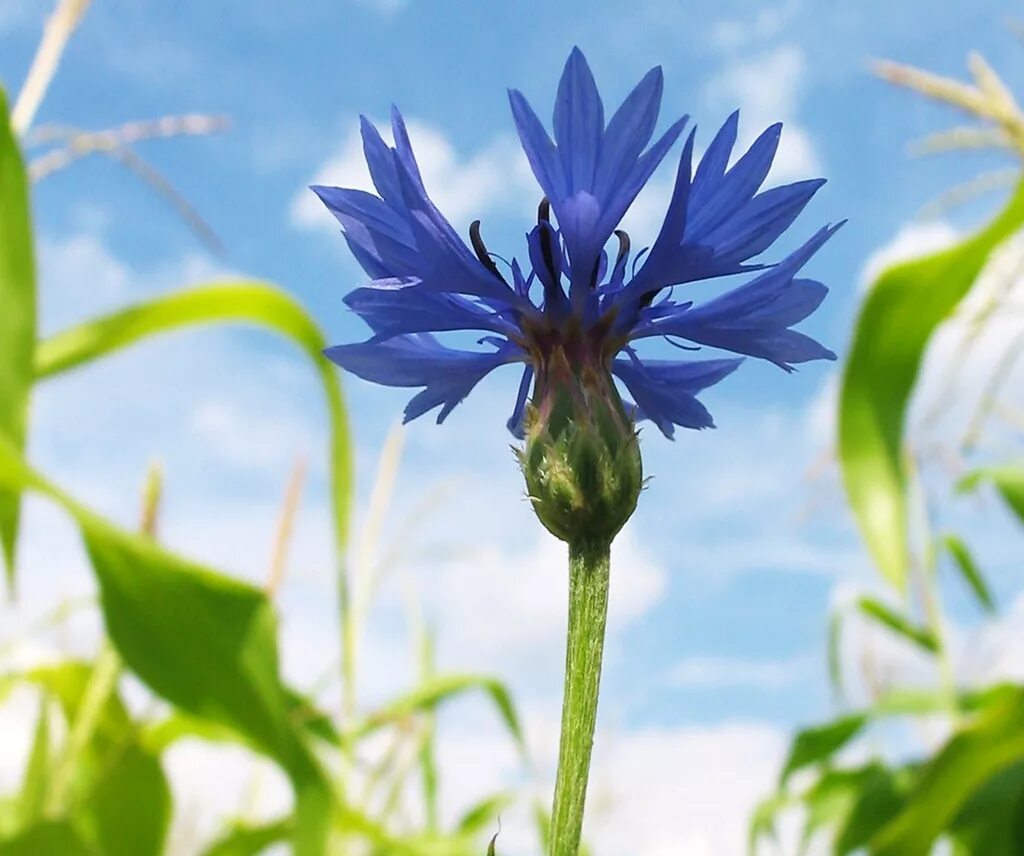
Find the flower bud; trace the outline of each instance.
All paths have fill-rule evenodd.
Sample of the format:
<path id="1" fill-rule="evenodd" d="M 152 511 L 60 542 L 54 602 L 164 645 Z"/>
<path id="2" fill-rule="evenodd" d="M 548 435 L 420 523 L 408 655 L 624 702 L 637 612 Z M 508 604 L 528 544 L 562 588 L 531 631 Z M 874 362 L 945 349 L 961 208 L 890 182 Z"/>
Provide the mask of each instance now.
<path id="1" fill-rule="evenodd" d="M 528 495 L 539 519 L 555 536 L 566 542 L 610 543 L 635 510 L 643 480 L 638 435 L 607 370 L 596 364 L 573 369 L 562 350 L 557 348 L 538 373 L 533 399 L 526 412 L 526 446 L 518 454 L 527 484 Z"/>

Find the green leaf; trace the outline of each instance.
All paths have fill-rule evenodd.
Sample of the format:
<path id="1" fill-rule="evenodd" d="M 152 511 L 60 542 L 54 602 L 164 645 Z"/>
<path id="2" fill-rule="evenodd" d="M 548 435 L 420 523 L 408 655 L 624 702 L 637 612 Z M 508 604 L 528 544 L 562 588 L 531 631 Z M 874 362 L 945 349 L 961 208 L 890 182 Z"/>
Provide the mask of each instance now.
<path id="1" fill-rule="evenodd" d="M 862 768 L 827 770 L 800 798 L 805 810 L 805 819 L 800 852 L 805 853 L 820 833 L 828 830 L 836 853 L 843 852 L 863 831 L 873 815 L 871 808 L 877 793 L 884 789 L 892 777 L 892 772 L 879 762 L 872 762 Z"/>
<path id="2" fill-rule="evenodd" d="M 868 722 L 868 713 L 856 713 L 835 720 L 824 725 L 805 729 L 799 732 L 794 739 L 781 779 L 783 786 L 793 773 L 808 766 L 824 762 L 856 736 Z"/>
<path id="3" fill-rule="evenodd" d="M 752 813 L 748 833 L 748 853 L 752 856 L 757 853 L 758 845 L 763 838 L 777 845 L 778 842 L 777 820 L 780 813 L 795 802 L 795 798 L 782 790 L 764 799 L 757 805 Z"/>
<path id="4" fill-rule="evenodd" d="M 95 779 L 84 804 L 78 812 L 81 828 L 91 830 L 91 838 L 97 842 L 105 856 L 158 856 L 162 853 L 171 818 L 172 800 L 170 789 L 159 759 L 135 744 L 110 746 L 106 757 L 97 758 L 93 775 Z"/>
<path id="5" fill-rule="evenodd" d="M 318 327 L 297 301 L 285 292 L 269 283 L 244 280 L 199 286 L 150 300 L 66 330 L 40 343 L 35 355 L 35 371 L 38 379 L 48 378 L 118 351 L 149 337 L 192 326 L 229 322 L 254 324 L 280 334 L 297 344 L 311 359 L 321 380 L 331 425 L 330 461 L 334 523 L 339 557 L 347 540 L 352 487 L 351 442 L 346 409 L 337 377 L 331 365 L 322 355 L 326 342 Z"/>
<path id="6" fill-rule="evenodd" d="M 860 790 L 849 813 L 836 835 L 834 850 L 836 856 L 845 856 L 864 847 L 881 828 L 899 813 L 906 800 L 917 772 L 914 767 L 890 768 L 877 764 L 870 767 L 870 772 L 860 784 Z"/>
<path id="7" fill-rule="evenodd" d="M 468 836 L 475 835 L 494 824 L 502 812 L 511 806 L 515 800 L 515 794 L 508 792 L 504 792 L 483 799 L 465 812 L 456 827 L 458 834 Z"/>
<path id="8" fill-rule="evenodd" d="M 972 794 L 954 820 L 948 833 L 956 844 L 956 852 L 965 856 L 980 854 L 987 856 L 1020 856 L 1024 851 L 1024 763 L 1019 763 L 998 773 Z"/>
<path id="9" fill-rule="evenodd" d="M 973 721 L 954 735 L 926 765 L 917 784 L 910 793 L 904 808 L 871 842 L 873 856 L 926 856 L 937 837 L 948 828 L 973 795 L 996 775 L 1024 761 L 1024 688 L 1018 688 L 1015 694 L 982 709 Z"/>
<path id="10" fill-rule="evenodd" d="M 51 759 L 49 716 L 49 701 L 44 697 L 40 700 L 40 706 L 37 724 L 19 796 L 19 826 L 26 827 L 33 825 L 40 816 L 45 798 Z"/>
<path id="11" fill-rule="evenodd" d="M 31 488 L 49 496 L 76 519 L 100 585 L 101 601 L 109 635 L 126 665 L 162 697 L 191 714 L 239 732 L 285 769 L 296 791 L 297 817 L 295 851 L 303 856 L 321 853 L 330 815 L 330 793 L 322 773 L 290 719 L 290 705 L 278 671 L 275 614 L 264 592 L 164 551 L 155 542 L 116 529 L 28 468 L 11 444 L 0 438 L 0 487 Z"/>
<path id="12" fill-rule="evenodd" d="M 972 285 L 994 249 L 1024 224 L 1024 184 L 1001 213 L 980 233 L 947 250 L 893 266 L 882 273 L 870 290 L 861 309 L 842 379 L 839 418 L 839 457 L 849 502 L 870 552 L 885 577 L 900 590 L 905 589 L 908 571 L 906 473 L 901 451 L 906 411 L 928 341 L 938 326 L 950 316 Z"/>
<path id="13" fill-rule="evenodd" d="M 119 695 L 114 691 L 103 699 L 87 743 L 74 758 L 74 796 L 69 810 L 77 828 L 107 856 L 158 856 L 162 853 L 171 815 L 170 789 L 158 757 L 139 745 L 139 727 L 131 719 Z M 30 670 L 21 679 L 34 684 L 59 702 L 69 729 L 73 729 L 81 716 L 88 697 L 91 677 L 97 666 L 82 661 L 69 661 Z"/>
<path id="14" fill-rule="evenodd" d="M 982 468 L 971 472 L 959 482 L 958 487 L 961 491 L 972 491 L 983 481 L 989 481 L 993 483 L 1006 503 L 1022 523 L 1024 523 L 1024 463 L 1013 463 L 998 466 Z"/>
<path id="15" fill-rule="evenodd" d="M 272 845 L 286 841 L 292 833 L 292 818 L 283 818 L 266 824 L 235 826 L 204 851 L 204 856 L 256 856 Z"/>
<path id="16" fill-rule="evenodd" d="M 30 393 L 33 380 L 32 364 L 36 333 L 35 263 L 27 177 L 23 160 L 9 120 L 6 98 L 0 89 L 0 308 L 0 432 L 20 451 L 25 448 Z M 8 590 L 13 594 L 15 582 L 15 553 L 20 512 L 18 491 L 5 491 L 0 494 L 0 563 L 5 567 Z"/>
<path id="17" fill-rule="evenodd" d="M 942 545 L 949 553 L 965 581 L 971 589 L 979 603 L 987 611 L 993 614 L 996 610 L 996 604 L 985 580 L 966 545 L 960 538 L 952 534 L 946 534 L 942 539 Z"/>
<path id="18" fill-rule="evenodd" d="M 81 707 L 93 669 L 93 664 L 84 661 L 70 660 L 59 663 L 34 668 L 22 675 L 21 679 L 38 687 L 52 695 L 58 701 L 69 727 L 79 716 Z M 109 743 L 121 742 L 125 734 L 133 730 L 134 726 L 120 697 L 115 693 L 108 696 L 105 700 L 96 725 L 96 735 Z"/>
<path id="19" fill-rule="evenodd" d="M 357 740 L 386 726 L 403 720 L 416 713 L 433 711 L 442 703 L 464 693 L 477 690 L 483 691 L 490 697 L 521 752 L 525 753 L 525 741 L 519 720 L 509 692 L 501 682 L 493 678 L 474 675 L 449 675 L 430 678 L 412 691 L 384 705 L 354 727 L 349 739 Z"/>
<path id="20" fill-rule="evenodd" d="M 936 653 L 939 649 L 938 639 L 931 630 L 916 626 L 898 613 L 876 599 L 864 596 L 858 599 L 857 604 L 859 609 L 865 614 L 916 645 L 931 653 Z"/>
<path id="21" fill-rule="evenodd" d="M 96 856 L 95 852 L 89 848 L 75 829 L 69 822 L 45 822 L 30 828 L 13 839 L 0 842 L 0 856 Z"/>

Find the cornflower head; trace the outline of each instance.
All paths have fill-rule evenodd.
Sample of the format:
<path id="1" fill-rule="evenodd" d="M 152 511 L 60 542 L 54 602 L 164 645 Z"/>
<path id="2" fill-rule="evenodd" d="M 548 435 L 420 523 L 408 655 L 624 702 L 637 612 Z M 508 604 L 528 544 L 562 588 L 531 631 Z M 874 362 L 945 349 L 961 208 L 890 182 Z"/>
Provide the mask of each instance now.
<path id="1" fill-rule="evenodd" d="M 420 389 L 404 409 L 406 422 L 437 408 L 441 423 L 487 373 L 510 362 L 524 365 L 508 428 L 527 443 L 521 455 L 531 499 L 546 526 L 566 541 L 585 531 L 611 538 L 632 512 L 643 480 L 634 423 L 649 419 L 670 439 L 676 428 L 713 428 L 713 419 L 696 394 L 734 372 L 745 355 L 767 360 L 788 371 L 803 361 L 836 358 L 832 351 L 791 328 L 818 308 L 828 289 L 818 281 L 798 277 L 801 268 L 839 226 L 827 226 L 775 265 L 752 262 L 787 229 L 825 180 L 813 179 L 761 191 L 780 141 L 781 124 L 770 126 L 730 168 L 739 114 L 730 115 L 693 171 L 694 131 L 685 139 L 665 220 L 650 247 L 634 253 L 632 238 L 618 227 L 628 208 L 683 131 L 688 117 L 680 118 L 652 143 L 664 85 L 660 67 L 649 71 L 609 120 L 583 52 L 573 49 L 560 80 L 553 113 L 553 140 L 521 92 L 510 90 L 509 99 L 520 140 L 543 195 L 522 259 L 500 267 L 484 243 L 476 220 L 464 242 L 428 196 L 401 113 L 392 109 L 393 147 L 364 116 L 361 123 L 364 152 L 376 193 L 325 186 L 312 187 L 341 224 L 346 242 L 371 281 L 347 294 L 345 301 L 373 330 L 368 341 L 329 348 L 325 354 L 344 369 L 379 384 Z M 635 350 L 642 340 L 659 337 L 695 350 L 704 345 L 742 356 L 697 360 L 645 359 Z M 757 273 L 748 282 L 700 304 L 675 297 L 675 286 L 745 272 Z M 435 333 L 479 330 L 483 349 L 471 351 L 444 346 Z M 620 397 L 615 377 L 633 400 Z"/>
<path id="2" fill-rule="evenodd" d="M 607 608 L 610 542 L 636 507 L 643 480 L 636 423 L 649 419 L 670 439 L 676 428 L 713 428 L 712 417 L 696 395 L 731 374 L 746 357 L 762 358 L 790 372 L 800 362 L 836 358 L 830 350 L 792 328 L 817 309 L 828 289 L 798 273 L 839 226 L 827 226 L 773 265 L 756 260 L 784 233 L 824 182 L 816 178 L 762 191 L 779 144 L 781 125 L 770 126 L 730 167 L 739 115 L 729 116 L 693 170 L 694 132 L 685 139 L 665 220 L 650 246 L 635 253 L 630 236 L 619 228 L 624 214 L 685 129 L 685 116 L 654 140 L 663 88 L 661 69 L 652 69 L 606 122 L 599 92 L 582 52 L 571 51 L 556 94 L 552 137 L 520 91 L 509 91 L 513 120 L 542 195 L 523 253 L 506 263 L 486 249 L 477 220 L 463 241 L 428 196 L 401 114 L 392 110 L 392 146 L 365 117 L 361 122 L 364 151 L 376 193 L 316 185 L 313 189 L 342 224 L 344 238 L 371 281 L 347 294 L 345 301 L 372 329 L 368 341 L 329 348 L 326 356 L 345 369 L 374 383 L 419 389 L 405 408 L 406 422 L 437 408 L 440 423 L 488 373 L 505 364 L 522 364 L 522 378 L 507 427 L 526 442 L 518 451 L 531 503 L 544 526 L 569 544 L 570 586 L 565 698 L 549 845 L 550 856 L 578 856 L 595 720 Z M 734 355 L 698 360 L 649 359 L 637 354 L 642 341 L 658 337 L 687 349 L 713 348 Z M 701 303 L 675 295 L 688 283 L 745 273 L 748 281 Z M 470 351 L 446 346 L 434 334 L 478 331 L 480 349 Z"/>

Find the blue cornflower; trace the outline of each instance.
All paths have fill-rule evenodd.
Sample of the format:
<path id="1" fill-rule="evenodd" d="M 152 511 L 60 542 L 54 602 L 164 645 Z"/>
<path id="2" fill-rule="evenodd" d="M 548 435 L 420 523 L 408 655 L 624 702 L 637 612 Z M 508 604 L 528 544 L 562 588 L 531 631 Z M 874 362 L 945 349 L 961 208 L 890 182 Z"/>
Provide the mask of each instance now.
<path id="1" fill-rule="evenodd" d="M 714 424 L 696 395 L 735 370 L 745 355 L 767 360 L 790 372 L 796 363 L 836 356 L 814 340 L 791 328 L 818 308 L 828 289 L 818 281 L 799 277 L 799 271 L 839 226 L 824 227 L 801 247 L 773 265 L 752 262 L 788 228 L 825 180 L 808 180 L 760 192 L 779 144 L 781 124 L 770 126 L 730 168 L 739 114 L 728 117 L 693 172 L 694 131 L 684 144 L 666 217 L 653 245 L 631 257 L 631 240 L 618 226 L 627 209 L 683 131 L 685 116 L 652 143 L 663 91 L 662 69 L 651 69 L 606 123 L 601 99 L 584 55 L 574 48 L 560 79 L 553 116 L 553 140 L 521 92 L 508 93 L 520 140 L 543 193 L 536 224 L 526 237 L 526 262 L 513 261 L 499 269 L 481 238 L 479 220 L 471 225 L 467 245 L 428 197 L 401 114 L 392 110 L 393 147 L 366 118 L 361 121 L 365 155 L 376 192 L 320 186 L 312 188 L 341 223 L 346 242 L 371 281 L 348 294 L 344 301 L 373 329 L 370 340 L 327 349 L 329 359 L 362 378 L 390 386 L 421 388 L 405 409 L 406 422 L 439 407 L 438 423 L 493 369 L 513 362 L 525 366 L 509 428 L 522 437 L 531 388 L 536 409 L 565 383 L 603 394 L 634 419 L 650 419 L 669 438 L 677 426 L 700 429 Z M 634 348 L 639 341 L 654 336 L 729 351 L 741 357 L 684 361 L 641 359 Z M 673 286 L 756 270 L 749 282 L 702 303 L 675 299 Z M 467 351 L 444 346 L 434 334 L 448 331 L 480 331 L 483 351 Z M 635 403 L 621 403 L 612 375 L 626 387 Z"/>

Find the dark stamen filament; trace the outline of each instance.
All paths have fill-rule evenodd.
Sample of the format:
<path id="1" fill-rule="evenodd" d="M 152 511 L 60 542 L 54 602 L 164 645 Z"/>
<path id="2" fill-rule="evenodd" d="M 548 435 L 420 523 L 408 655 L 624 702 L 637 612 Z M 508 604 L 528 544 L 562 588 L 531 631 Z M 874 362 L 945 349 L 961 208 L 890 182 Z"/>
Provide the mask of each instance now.
<path id="1" fill-rule="evenodd" d="M 470 226 L 469 232 L 472 246 L 479 261 L 495 276 L 505 282 L 504 278 L 499 271 L 488 251 L 484 243 L 480 234 L 480 220 L 474 220 Z"/>
<path id="2" fill-rule="evenodd" d="M 619 242 L 619 249 L 616 260 L 616 266 L 618 266 L 628 254 L 630 249 L 631 243 L 628 233 L 623 230 L 615 230 L 614 234 L 617 238 Z"/>
<path id="3" fill-rule="evenodd" d="M 674 347 L 686 351 L 697 351 L 701 350 L 700 346 L 694 345 L 690 345 L 675 341 L 668 335 L 663 335 L 664 340 Z"/>
<path id="4" fill-rule="evenodd" d="M 557 285 L 558 277 L 554 263 L 554 251 L 551 240 L 550 219 L 550 202 L 545 196 L 538 207 L 538 225 L 543 224 L 549 228 L 541 227 L 540 232 L 540 242 L 543 260 L 550 274 L 551 280 Z"/>

